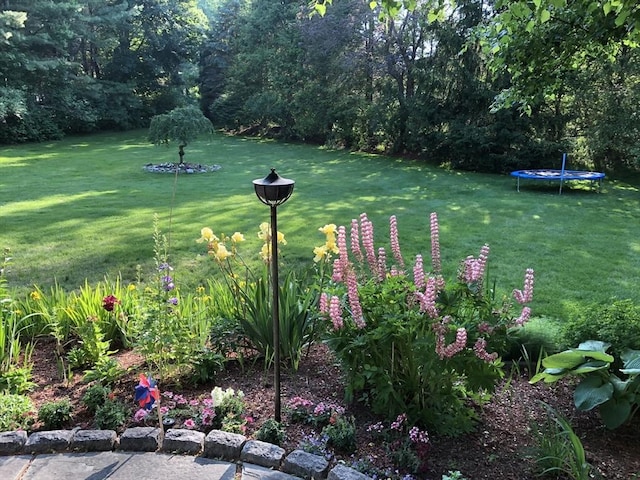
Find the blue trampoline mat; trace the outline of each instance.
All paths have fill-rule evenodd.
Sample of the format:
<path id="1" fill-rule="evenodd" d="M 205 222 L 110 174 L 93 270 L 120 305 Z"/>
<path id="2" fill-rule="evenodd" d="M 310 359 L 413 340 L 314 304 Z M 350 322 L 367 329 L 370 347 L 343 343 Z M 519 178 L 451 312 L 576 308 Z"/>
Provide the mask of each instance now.
<path id="1" fill-rule="evenodd" d="M 604 179 L 605 174 L 601 172 L 570 170 L 544 169 L 533 169 L 531 170 L 520 170 L 511 172 L 511 176 L 520 178 L 544 180 L 590 180 L 592 181 Z"/>

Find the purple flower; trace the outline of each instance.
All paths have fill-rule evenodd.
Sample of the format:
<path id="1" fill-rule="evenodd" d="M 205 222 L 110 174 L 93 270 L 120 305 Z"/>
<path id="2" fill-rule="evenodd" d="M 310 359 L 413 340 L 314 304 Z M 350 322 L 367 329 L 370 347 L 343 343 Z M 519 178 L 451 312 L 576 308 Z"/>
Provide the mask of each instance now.
<path id="1" fill-rule="evenodd" d="M 168 263 L 164 262 L 158 266 L 158 270 L 161 271 L 172 271 L 173 269 Z"/>
<path id="2" fill-rule="evenodd" d="M 176 305 L 178 304 L 178 298 L 176 297 L 172 297 L 167 301 L 169 304 Z"/>

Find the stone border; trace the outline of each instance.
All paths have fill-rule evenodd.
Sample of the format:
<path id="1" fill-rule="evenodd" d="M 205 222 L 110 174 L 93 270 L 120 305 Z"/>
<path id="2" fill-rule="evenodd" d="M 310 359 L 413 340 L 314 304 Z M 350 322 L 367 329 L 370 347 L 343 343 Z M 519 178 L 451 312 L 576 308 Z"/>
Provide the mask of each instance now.
<path id="1" fill-rule="evenodd" d="M 293 480 L 297 477 L 309 480 L 370 480 L 370 477 L 344 465 L 339 464 L 330 469 L 330 464 L 324 457 L 297 450 L 288 454 L 279 446 L 256 440 L 248 439 L 244 436 L 214 429 L 206 435 L 202 432 L 185 429 L 168 429 L 163 436 L 160 428 L 150 427 L 135 427 L 126 429 L 119 438 L 113 430 L 83 430 L 78 428 L 71 430 L 58 430 L 35 432 L 29 435 L 24 431 L 0 432 L 0 455 L 59 453 L 71 451 L 110 451 L 115 450 L 188 454 L 242 463 L 246 467 L 276 470 L 282 473 L 278 478 L 285 480 Z"/>

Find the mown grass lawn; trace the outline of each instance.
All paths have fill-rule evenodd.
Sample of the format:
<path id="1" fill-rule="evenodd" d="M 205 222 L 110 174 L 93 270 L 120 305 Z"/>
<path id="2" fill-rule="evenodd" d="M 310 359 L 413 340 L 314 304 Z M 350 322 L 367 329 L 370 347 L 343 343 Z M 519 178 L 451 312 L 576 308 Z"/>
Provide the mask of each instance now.
<path id="1" fill-rule="evenodd" d="M 147 273 L 153 268 L 153 217 L 157 213 L 161 230 L 170 238 L 172 261 L 179 284 L 195 287 L 215 271 L 204 254 L 204 246 L 195 242 L 202 227 L 209 226 L 217 233 L 243 232 L 248 240 L 242 249 L 246 258 L 255 258 L 261 244 L 257 237 L 259 223 L 269 221 L 269 209 L 256 200 L 251 181 L 265 176 L 271 167 L 297 183 L 291 200 L 279 209 L 279 226 L 289 244 L 282 248 L 284 266 L 311 265 L 313 247 L 325 241 L 318 228 L 328 223 L 347 225 L 363 211 L 374 221 L 377 243 L 388 248 L 388 217 L 397 214 L 402 251 L 409 262 L 416 253 L 430 254 L 429 213 L 438 212 L 443 265 L 449 278 L 466 255 L 476 255 L 484 242 L 491 246 L 490 273 L 502 294 L 521 287 L 525 268 L 530 267 L 536 270 L 536 288 L 533 305 L 534 315 L 563 319 L 594 302 L 604 302 L 613 297 L 640 300 L 637 277 L 640 270 L 640 194 L 637 184 L 606 180 L 601 195 L 584 188 L 566 188 L 560 197 L 555 184 L 547 188 L 533 182 L 522 186 L 519 194 L 511 177 L 449 171 L 414 161 L 217 134 L 187 147 L 185 162 L 222 165 L 219 172 L 180 176 L 146 173 L 143 164 L 177 160 L 177 147 L 156 147 L 146 142 L 146 130 L 69 138 L 62 141 L 0 148 L 0 247 L 11 248 L 12 265 L 6 279 L 22 294 L 34 284 L 47 288 L 56 281 L 67 290 L 120 273 L 125 281 L 135 281 L 137 264 Z"/>

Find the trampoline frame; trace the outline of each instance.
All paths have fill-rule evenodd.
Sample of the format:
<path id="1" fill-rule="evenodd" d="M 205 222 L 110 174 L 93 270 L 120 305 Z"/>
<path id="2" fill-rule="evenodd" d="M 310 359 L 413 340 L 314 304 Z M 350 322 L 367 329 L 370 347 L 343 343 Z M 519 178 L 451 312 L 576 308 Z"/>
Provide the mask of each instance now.
<path id="1" fill-rule="evenodd" d="M 564 182 L 568 181 L 583 180 L 591 181 L 593 186 L 598 181 L 598 191 L 600 191 L 605 174 L 601 172 L 573 170 L 565 170 L 567 153 L 564 153 L 562 161 L 562 166 L 561 170 L 553 169 L 534 169 L 513 171 L 510 175 L 517 178 L 517 191 L 520 192 L 520 179 L 544 180 L 551 181 L 560 181 L 559 194 L 561 194 Z"/>

